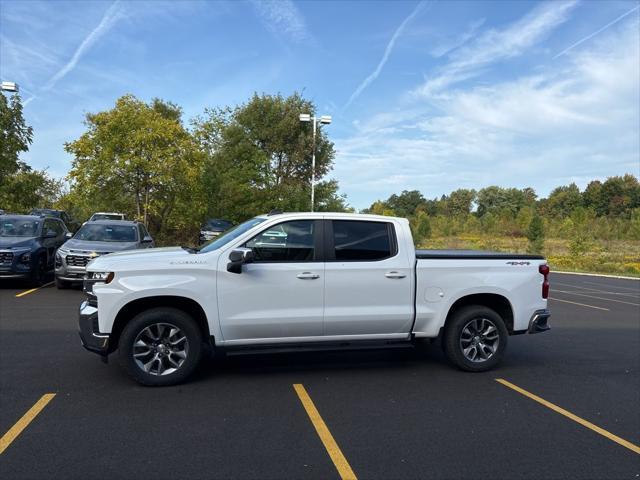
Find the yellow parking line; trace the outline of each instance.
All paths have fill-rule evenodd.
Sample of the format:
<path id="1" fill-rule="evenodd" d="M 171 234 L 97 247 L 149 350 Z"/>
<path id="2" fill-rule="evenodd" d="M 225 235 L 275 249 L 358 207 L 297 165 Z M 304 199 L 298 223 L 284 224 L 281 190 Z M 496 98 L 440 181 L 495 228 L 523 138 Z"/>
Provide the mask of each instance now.
<path id="1" fill-rule="evenodd" d="M 580 306 L 596 309 L 605 311 L 609 311 L 609 309 L 607 308 L 590 305 L 585 304 L 566 300 L 562 300 L 557 298 L 551 297 L 549 297 L 549 299 L 560 302 L 567 303 Z"/>
<path id="2" fill-rule="evenodd" d="M 38 287 L 31 289 L 25 291 L 15 295 L 16 299 L 17 298 L 27 295 L 36 291 L 40 289 L 48 286 L 53 284 L 55 282 L 50 282 Z"/>
<path id="3" fill-rule="evenodd" d="M 51 393 L 43 395 L 4 435 L 0 439 L 0 453 L 1 455 L 20 434 L 35 418 L 55 396 L 57 394 Z"/>
<path id="4" fill-rule="evenodd" d="M 315 429 L 330 457 L 343 480 L 356 480 L 356 477 L 348 462 L 342 453 L 339 447 L 335 441 L 331 433 L 323 420 L 306 390 L 302 384 L 294 384 L 293 386 Z"/>
<path id="5" fill-rule="evenodd" d="M 552 403 L 545 400 L 540 397 L 521 388 L 503 379 L 497 378 L 496 381 L 539 403 L 556 412 L 578 423 L 583 426 L 636 453 L 640 455 L 640 446 L 636 445 L 613 434 L 591 423 Z"/>

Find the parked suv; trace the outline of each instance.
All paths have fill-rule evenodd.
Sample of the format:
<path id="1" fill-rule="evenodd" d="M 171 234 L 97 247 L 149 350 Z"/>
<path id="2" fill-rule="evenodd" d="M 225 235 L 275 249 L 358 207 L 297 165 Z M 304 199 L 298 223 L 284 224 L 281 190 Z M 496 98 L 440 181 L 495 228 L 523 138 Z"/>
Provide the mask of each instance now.
<path id="1" fill-rule="evenodd" d="M 85 223 L 74 236 L 70 239 L 59 249 L 55 259 L 55 280 L 57 288 L 67 288 L 73 283 L 83 282 L 87 264 L 96 257 L 110 253 L 120 251 L 154 247 L 154 241 L 143 224 L 134 221 L 112 220 L 98 220 Z"/>
<path id="2" fill-rule="evenodd" d="M 32 209 L 29 215 L 33 215 L 45 217 L 52 217 L 57 218 L 63 221 L 63 222 L 70 231 L 73 232 L 77 231 L 80 226 L 80 224 L 71 217 L 67 212 L 60 210 L 41 208 L 43 209 Z"/>
<path id="3" fill-rule="evenodd" d="M 16 278 L 29 280 L 36 285 L 40 285 L 43 281 L 47 272 L 53 269 L 56 251 L 65 241 L 68 230 L 63 222 L 56 218 L 46 218 L 30 215 L 0 215 L 0 278 Z"/>
<path id="4" fill-rule="evenodd" d="M 213 239 L 217 237 L 224 232 L 232 227 L 233 223 L 229 221 L 221 219 L 208 219 L 201 227 L 199 237 L 199 242 L 204 243 Z"/>

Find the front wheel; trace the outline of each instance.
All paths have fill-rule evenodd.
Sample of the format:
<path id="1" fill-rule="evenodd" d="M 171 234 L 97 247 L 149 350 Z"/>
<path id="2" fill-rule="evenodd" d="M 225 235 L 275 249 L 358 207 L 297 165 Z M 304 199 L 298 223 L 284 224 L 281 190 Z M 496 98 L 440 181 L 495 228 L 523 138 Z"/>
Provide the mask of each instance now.
<path id="1" fill-rule="evenodd" d="M 454 313 L 444 332 L 444 351 L 451 362 L 463 370 L 477 372 L 489 370 L 500 362 L 507 347 L 508 331 L 501 316 L 493 310 L 483 306 L 474 305 L 462 308 Z"/>
<path id="2" fill-rule="evenodd" d="M 119 339 L 119 356 L 120 362 L 134 380 L 141 384 L 151 386 L 165 386 L 177 384 L 185 380 L 196 368 L 200 360 L 202 349 L 202 335 L 194 320 L 186 313 L 178 309 L 161 307 L 142 312 L 132 319 L 125 327 Z"/>

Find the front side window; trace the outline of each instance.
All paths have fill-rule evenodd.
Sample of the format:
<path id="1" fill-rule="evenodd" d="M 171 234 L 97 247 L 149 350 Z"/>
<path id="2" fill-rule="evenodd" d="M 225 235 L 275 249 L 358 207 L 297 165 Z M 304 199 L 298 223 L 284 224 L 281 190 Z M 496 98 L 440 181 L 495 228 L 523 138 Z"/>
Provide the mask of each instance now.
<path id="1" fill-rule="evenodd" d="M 333 220 L 333 233 L 335 261 L 370 261 L 381 260 L 390 257 L 395 254 L 392 239 L 392 225 L 384 222 L 352 221 Z"/>
<path id="2" fill-rule="evenodd" d="M 314 220 L 296 220 L 282 223 L 268 228 L 249 240 L 244 246 L 253 250 L 256 262 L 309 262 L 314 261 L 315 255 L 314 240 L 315 224 Z"/>
<path id="3" fill-rule="evenodd" d="M 114 242 L 137 242 L 137 230 L 136 226 L 122 225 L 96 224 L 92 223 L 87 223 L 78 231 L 74 238 L 78 240 L 89 241 Z"/>

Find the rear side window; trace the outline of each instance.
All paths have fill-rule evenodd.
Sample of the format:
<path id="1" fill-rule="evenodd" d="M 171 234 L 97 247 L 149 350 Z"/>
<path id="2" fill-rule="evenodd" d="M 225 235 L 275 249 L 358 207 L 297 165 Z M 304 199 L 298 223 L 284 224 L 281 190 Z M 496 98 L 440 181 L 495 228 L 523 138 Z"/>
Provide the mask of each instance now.
<path id="1" fill-rule="evenodd" d="M 314 241 L 315 229 L 315 222 L 311 220 L 302 220 L 286 222 L 270 227 L 249 240 L 244 246 L 253 250 L 256 262 L 309 262 L 314 261 L 315 255 Z"/>
<path id="2" fill-rule="evenodd" d="M 373 261 L 385 259 L 395 255 L 396 251 L 392 224 L 384 222 L 351 221 L 333 220 L 333 236 L 335 261 Z"/>

